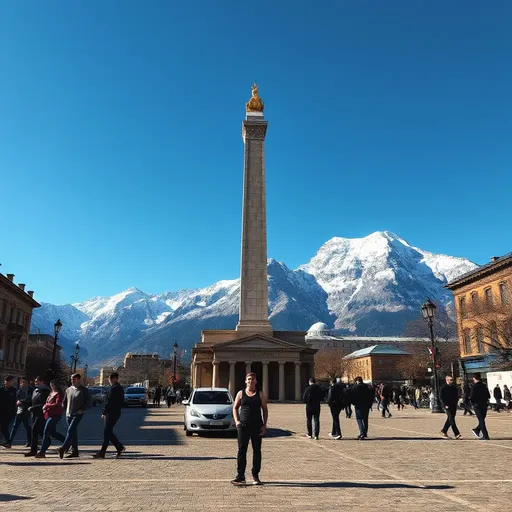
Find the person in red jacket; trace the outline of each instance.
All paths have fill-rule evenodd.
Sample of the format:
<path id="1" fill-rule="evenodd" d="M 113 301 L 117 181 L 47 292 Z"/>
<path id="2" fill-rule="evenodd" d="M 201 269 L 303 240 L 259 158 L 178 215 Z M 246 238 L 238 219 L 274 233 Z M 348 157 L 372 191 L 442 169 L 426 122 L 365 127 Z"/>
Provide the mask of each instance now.
<path id="1" fill-rule="evenodd" d="M 62 390 L 61 382 L 57 379 L 50 381 L 51 392 L 43 408 L 44 419 L 46 420 L 44 429 L 42 445 L 40 451 L 37 453 L 36 458 L 45 458 L 46 451 L 51 443 L 51 437 L 60 441 L 61 443 L 64 442 L 65 437 L 56 430 L 57 425 L 61 418 L 63 413 L 63 404 L 64 394 Z"/>

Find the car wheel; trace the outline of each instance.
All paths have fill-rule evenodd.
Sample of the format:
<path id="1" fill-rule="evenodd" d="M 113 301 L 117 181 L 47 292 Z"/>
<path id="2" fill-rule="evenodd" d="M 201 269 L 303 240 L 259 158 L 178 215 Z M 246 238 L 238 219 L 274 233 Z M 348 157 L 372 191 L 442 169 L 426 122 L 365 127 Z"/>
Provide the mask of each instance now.
<path id="1" fill-rule="evenodd" d="M 191 437 L 193 434 L 194 433 L 188 430 L 185 430 L 186 435 L 187 437 Z"/>

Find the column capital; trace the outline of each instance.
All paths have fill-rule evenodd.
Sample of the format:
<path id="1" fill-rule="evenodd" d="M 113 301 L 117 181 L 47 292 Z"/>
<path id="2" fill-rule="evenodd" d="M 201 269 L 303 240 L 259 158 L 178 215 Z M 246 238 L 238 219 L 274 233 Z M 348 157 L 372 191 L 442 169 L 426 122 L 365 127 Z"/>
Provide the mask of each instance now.
<path id="1" fill-rule="evenodd" d="M 269 363 L 269 361 L 265 360 L 260 362 L 264 365 L 268 365 Z"/>
<path id="2" fill-rule="evenodd" d="M 296 361 L 294 362 L 295 366 L 299 366 L 303 363 L 300 361 Z"/>
<path id="3" fill-rule="evenodd" d="M 281 365 L 285 365 L 286 363 L 286 361 L 278 361 L 278 364 Z"/>
<path id="4" fill-rule="evenodd" d="M 236 361 L 230 360 L 229 363 L 231 365 L 235 365 L 236 363 Z"/>
<path id="5" fill-rule="evenodd" d="M 245 363 L 246 365 L 251 364 L 254 362 L 252 361 L 245 361 Z"/>

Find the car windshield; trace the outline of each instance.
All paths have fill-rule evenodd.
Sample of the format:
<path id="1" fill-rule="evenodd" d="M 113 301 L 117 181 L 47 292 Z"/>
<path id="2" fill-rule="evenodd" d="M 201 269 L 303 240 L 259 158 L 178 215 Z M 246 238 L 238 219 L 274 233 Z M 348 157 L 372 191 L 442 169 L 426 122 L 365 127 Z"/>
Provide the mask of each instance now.
<path id="1" fill-rule="evenodd" d="M 125 390 L 125 394 L 145 394 L 145 388 L 133 387 L 129 388 L 128 388 Z"/>
<path id="2" fill-rule="evenodd" d="M 232 403 L 229 393 L 224 391 L 197 391 L 193 397 L 193 404 L 215 404 L 224 405 Z"/>

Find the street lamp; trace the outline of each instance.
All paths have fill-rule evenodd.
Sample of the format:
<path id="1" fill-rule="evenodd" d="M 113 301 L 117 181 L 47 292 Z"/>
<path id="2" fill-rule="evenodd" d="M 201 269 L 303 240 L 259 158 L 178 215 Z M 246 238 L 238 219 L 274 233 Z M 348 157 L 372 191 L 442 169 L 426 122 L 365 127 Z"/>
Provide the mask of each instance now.
<path id="1" fill-rule="evenodd" d="M 431 345 L 431 351 L 433 367 L 434 389 L 434 400 L 432 409 L 432 413 L 441 413 L 442 411 L 439 399 L 439 389 L 437 367 L 437 351 L 433 328 L 433 320 L 435 316 L 436 306 L 428 297 L 426 303 L 421 307 L 423 316 L 427 321 L 429 326 Z"/>
<path id="2" fill-rule="evenodd" d="M 77 340 L 75 347 L 75 351 L 74 355 L 71 356 L 71 362 L 72 360 L 71 367 L 72 373 L 76 373 L 76 370 L 77 364 L 79 360 L 79 352 L 80 348 L 79 343 Z"/>
<path id="3" fill-rule="evenodd" d="M 173 347 L 173 379 L 172 388 L 174 391 L 174 387 L 176 380 L 177 360 L 177 355 L 178 345 L 176 341 L 175 340 Z"/>
<path id="4" fill-rule="evenodd" d="M 87 386 L 88 384 L 87 376 L 88 370 L 88 364 L 85 364 L 84 367 L 84 385 Z"/>
<path id="5" fill-rule="evenodd" d="M 55 363 L 58 341 L 58 337 L 62 327 L 62 324 L 59 318 L 55 323 L 54 326 L 54 343 L 52 355 L 51 368 L 53 376 L 54 378 L 56 373 L 55 368 Z"/>

